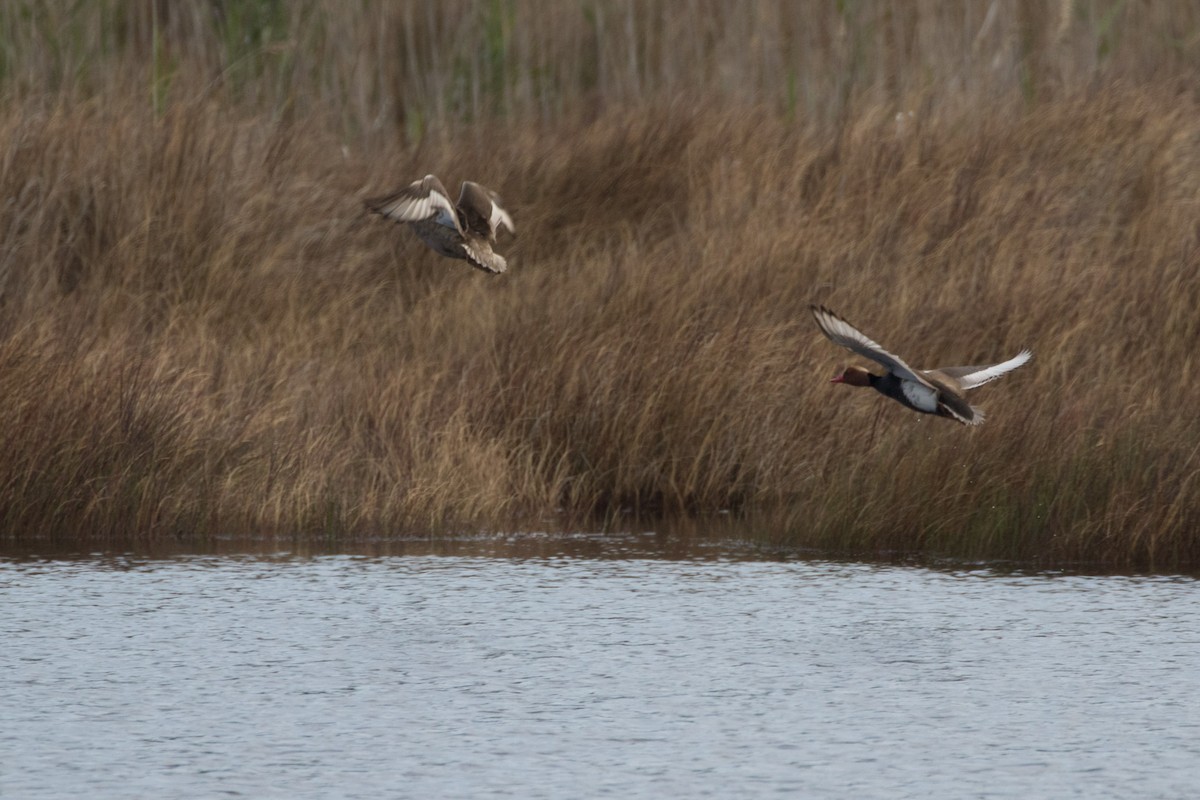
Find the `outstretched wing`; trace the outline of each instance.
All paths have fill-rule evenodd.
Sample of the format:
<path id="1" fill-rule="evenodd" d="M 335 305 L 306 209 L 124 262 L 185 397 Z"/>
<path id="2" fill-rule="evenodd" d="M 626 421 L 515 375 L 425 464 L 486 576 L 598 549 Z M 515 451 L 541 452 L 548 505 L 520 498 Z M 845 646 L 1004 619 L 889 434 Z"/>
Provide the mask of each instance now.
<path id="1" fill-rule="evenodd" d="M 366 200 L 365 205 L 373 212 L 398 222 L 406 222 L 431 221 L 462 232 L 456 211 L 441 183 L 434 175 L 431 174 L 389 195 Z"/>
<path id="2" fill-rule="evenodd" d="M 834 312 L 822 306 L 811 304 L 810 309 L 820 329 L 833 342 L 882 365 L 901 378 L 916 382 L 930 388 L 935 388 L 926 378 L 911 368 L 902 360 L 883 348 Z"/>
<path id="3" fill-rule="evenodd" d="M 1032 352 L 1024 348 L 1018 355 L 1006 361 L 991 366 L 971 366 L 940 368 L 936 371 L 956 379 L 963 390 L 973 389 L 997 378 L 1027 363 L 1032 357 Z"/>

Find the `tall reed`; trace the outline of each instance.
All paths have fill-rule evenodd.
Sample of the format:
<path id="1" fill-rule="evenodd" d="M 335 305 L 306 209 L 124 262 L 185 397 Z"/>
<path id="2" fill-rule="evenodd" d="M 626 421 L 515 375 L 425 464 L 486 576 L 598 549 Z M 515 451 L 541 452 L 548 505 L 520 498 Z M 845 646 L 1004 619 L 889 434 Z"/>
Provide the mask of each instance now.
<path id="1" fill-rule="evenodd" d="M 720 0 L 584 0 L 562 3 L 528 0 L 364 2 L 349 8 L 339 0 L 286 3 L 276 0 L 94 0 L 16 0 L 0 5 L 0 87 L 25 95 L 102 96 L 132 84 L 142 87 L 147 103 L 186 101 L 202 90 L 257 113 L 324 119 L 343 137 L 390 138 L 398 132 L 413 141 L 448 124 L 490 116 L 552 122 L 562 116 L 674 97 L 756 106 L 811 127 L 841 124 L 857 103 L 958 114 L 988 107 L 1017 93 L 1031 103 L 1101 82 L 1160 81 L 1192 74 L 1200 56 L 1200 4 L 1189 2 L 1141 4 L 1106 0 L 979 0 L 961 3 L 801 3 L 773 0 L 729 4 Z"/>
<path id="2" fill-rule="evenodd" d="M 692 3 L 682 16 L 657 3 L 369 5 L 229 3 L 112 4 L 4 6 L 0 262 L 0 533 L 10 542 L 124 543 L 178 536 L 354 537 L 538 527 L 631 525 L 629 516 L 706 519 L 726 510 L 764 540 L 850 552 L 913 553 L 1166 567 L 1200 561 L 1200 428 L 1196 382 L 1198 107 L 1183 87 L 1195 43 L 1192 5 L 1104 13 L 1106 4 L 913 6 L 906 13 L 878 4 L 826 6 L 802 19 L 791 4 Z M 827 303 L 921 366 L 986 362 L 1032 346 L 1035 362 L 974 396 L 990 419 L 970 430 L 827 384 L 844 356 L 814 329 L 806 305 Z M 363 214 L 361 198 L 432 172 L 498 188 L 519 225 L 508 274 L 495 279 L 433 255 L 408 232 Z"/>

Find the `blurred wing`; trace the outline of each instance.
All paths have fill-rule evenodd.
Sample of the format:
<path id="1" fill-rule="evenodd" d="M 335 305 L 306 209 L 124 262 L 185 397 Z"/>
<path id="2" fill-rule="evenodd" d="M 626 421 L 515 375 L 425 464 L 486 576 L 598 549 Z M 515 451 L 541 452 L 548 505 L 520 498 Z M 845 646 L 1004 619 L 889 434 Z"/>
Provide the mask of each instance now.
<path id="1" fill-rule="evenodd" d="M 398 222 L 413 222 L 429 220 L 461 232 L 456 211 L 440 181 L 434 175 L 427 175 L 424 179 L 415 182 L 389 195 L 365 201 L 367 207 L 374 212 Z"/>
<path id="2" fill-rule="evenodd" d="M 492 274 L 504 273 L 508 267 L 504 257 L 494 252 L 485 241 L 475 240 L 468 240 L 463 242 L 463 249 L 466 254 L 468 263 L 477 268 Z"/>
<path id="3" fill-rule="evenodd" d="M 467 222 L 468 228 L 479 235 L 494 239 L 497 230 L 503 225 L 511 233 L 516 233 L 511 217 L 498 203 L 498 195 L 477 183 L 464 180 L 460 192 L 458 206 Z"/>
<path id="4" fill-rule="evenodd" d="M 811 305 L 810 309 L 820 329 L 833 342 L 884 366 L 899 377 L 933 388 L 929 381 L 910 367 L 902 360 L 884 349 L 878 344 L 833 312 L 823 306 Z"/>
<path id="5" fill-rule="evenodd" d="M 1016 356 L 1006 361 L 990 366 L 973 366 L 943 368 L 936 370 L 958 380 L 963 390 L 972 389 L 991 381 L 1027 363 L 1033 357 L 1030 350 L 1024 349 Z"/>
<path id="6" fill-rule="evenodd" d="M 516 231 L 511 216 L 502 208 L 497 204 L 493 202 L 492 215 L 490 221 L 493 231 L 498 230 L 500 226 L 505 227 L 511 233 L 515 235 Z"/>

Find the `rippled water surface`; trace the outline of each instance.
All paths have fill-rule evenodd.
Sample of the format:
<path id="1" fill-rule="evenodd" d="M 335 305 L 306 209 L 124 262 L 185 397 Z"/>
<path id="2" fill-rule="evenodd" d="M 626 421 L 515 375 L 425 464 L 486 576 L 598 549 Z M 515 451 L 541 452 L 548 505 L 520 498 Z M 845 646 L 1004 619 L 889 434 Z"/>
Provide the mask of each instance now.
<path id="1" fill-rule="evenodd" d="M 0 796 L 18 798 L 105 797 L 750 797 L 1194 797 L 1200 782 L 1200 585 L 1188 578 L 1049 576 L 798 561 L 735 560 L 717 551 L 681 557 L 580 553 L 510 556 L 469 550 L 455 555 L 116 557 L 0 560 Z"/>

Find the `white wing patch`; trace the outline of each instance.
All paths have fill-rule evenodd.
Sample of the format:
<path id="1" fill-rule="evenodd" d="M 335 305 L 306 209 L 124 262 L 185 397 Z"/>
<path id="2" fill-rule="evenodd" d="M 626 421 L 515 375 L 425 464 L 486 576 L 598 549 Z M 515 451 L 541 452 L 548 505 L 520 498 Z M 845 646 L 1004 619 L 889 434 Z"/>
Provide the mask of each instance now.
<path id="1" fill-rule="evenodd" d="M 997 378 L 1027 363 L 1032 357 L 1031 351 L 1025 349 L 1012 359 L 993 365 L 965 375 L 959 376 L 958 380 L 963 389 L 972 389 Z"/>
<path id="2" fill-rule="evenodd" d="M 515 228 L 511 217 L 507 212 L 494 202 L 492 204 L 492 212 L 489 221 L 490 226 L 493 232 L 497 230 L 502 224 L 511 233 L 515 233 Z"/>
<path id="3" fill-rule="evenodd" d="M 905 397 L 915 408 L 928 413 L 936 413 L 938 406 L 938 395 L 937 390 L 926 385 L 905 379 L 900 382 L 901 389 Z"/>

